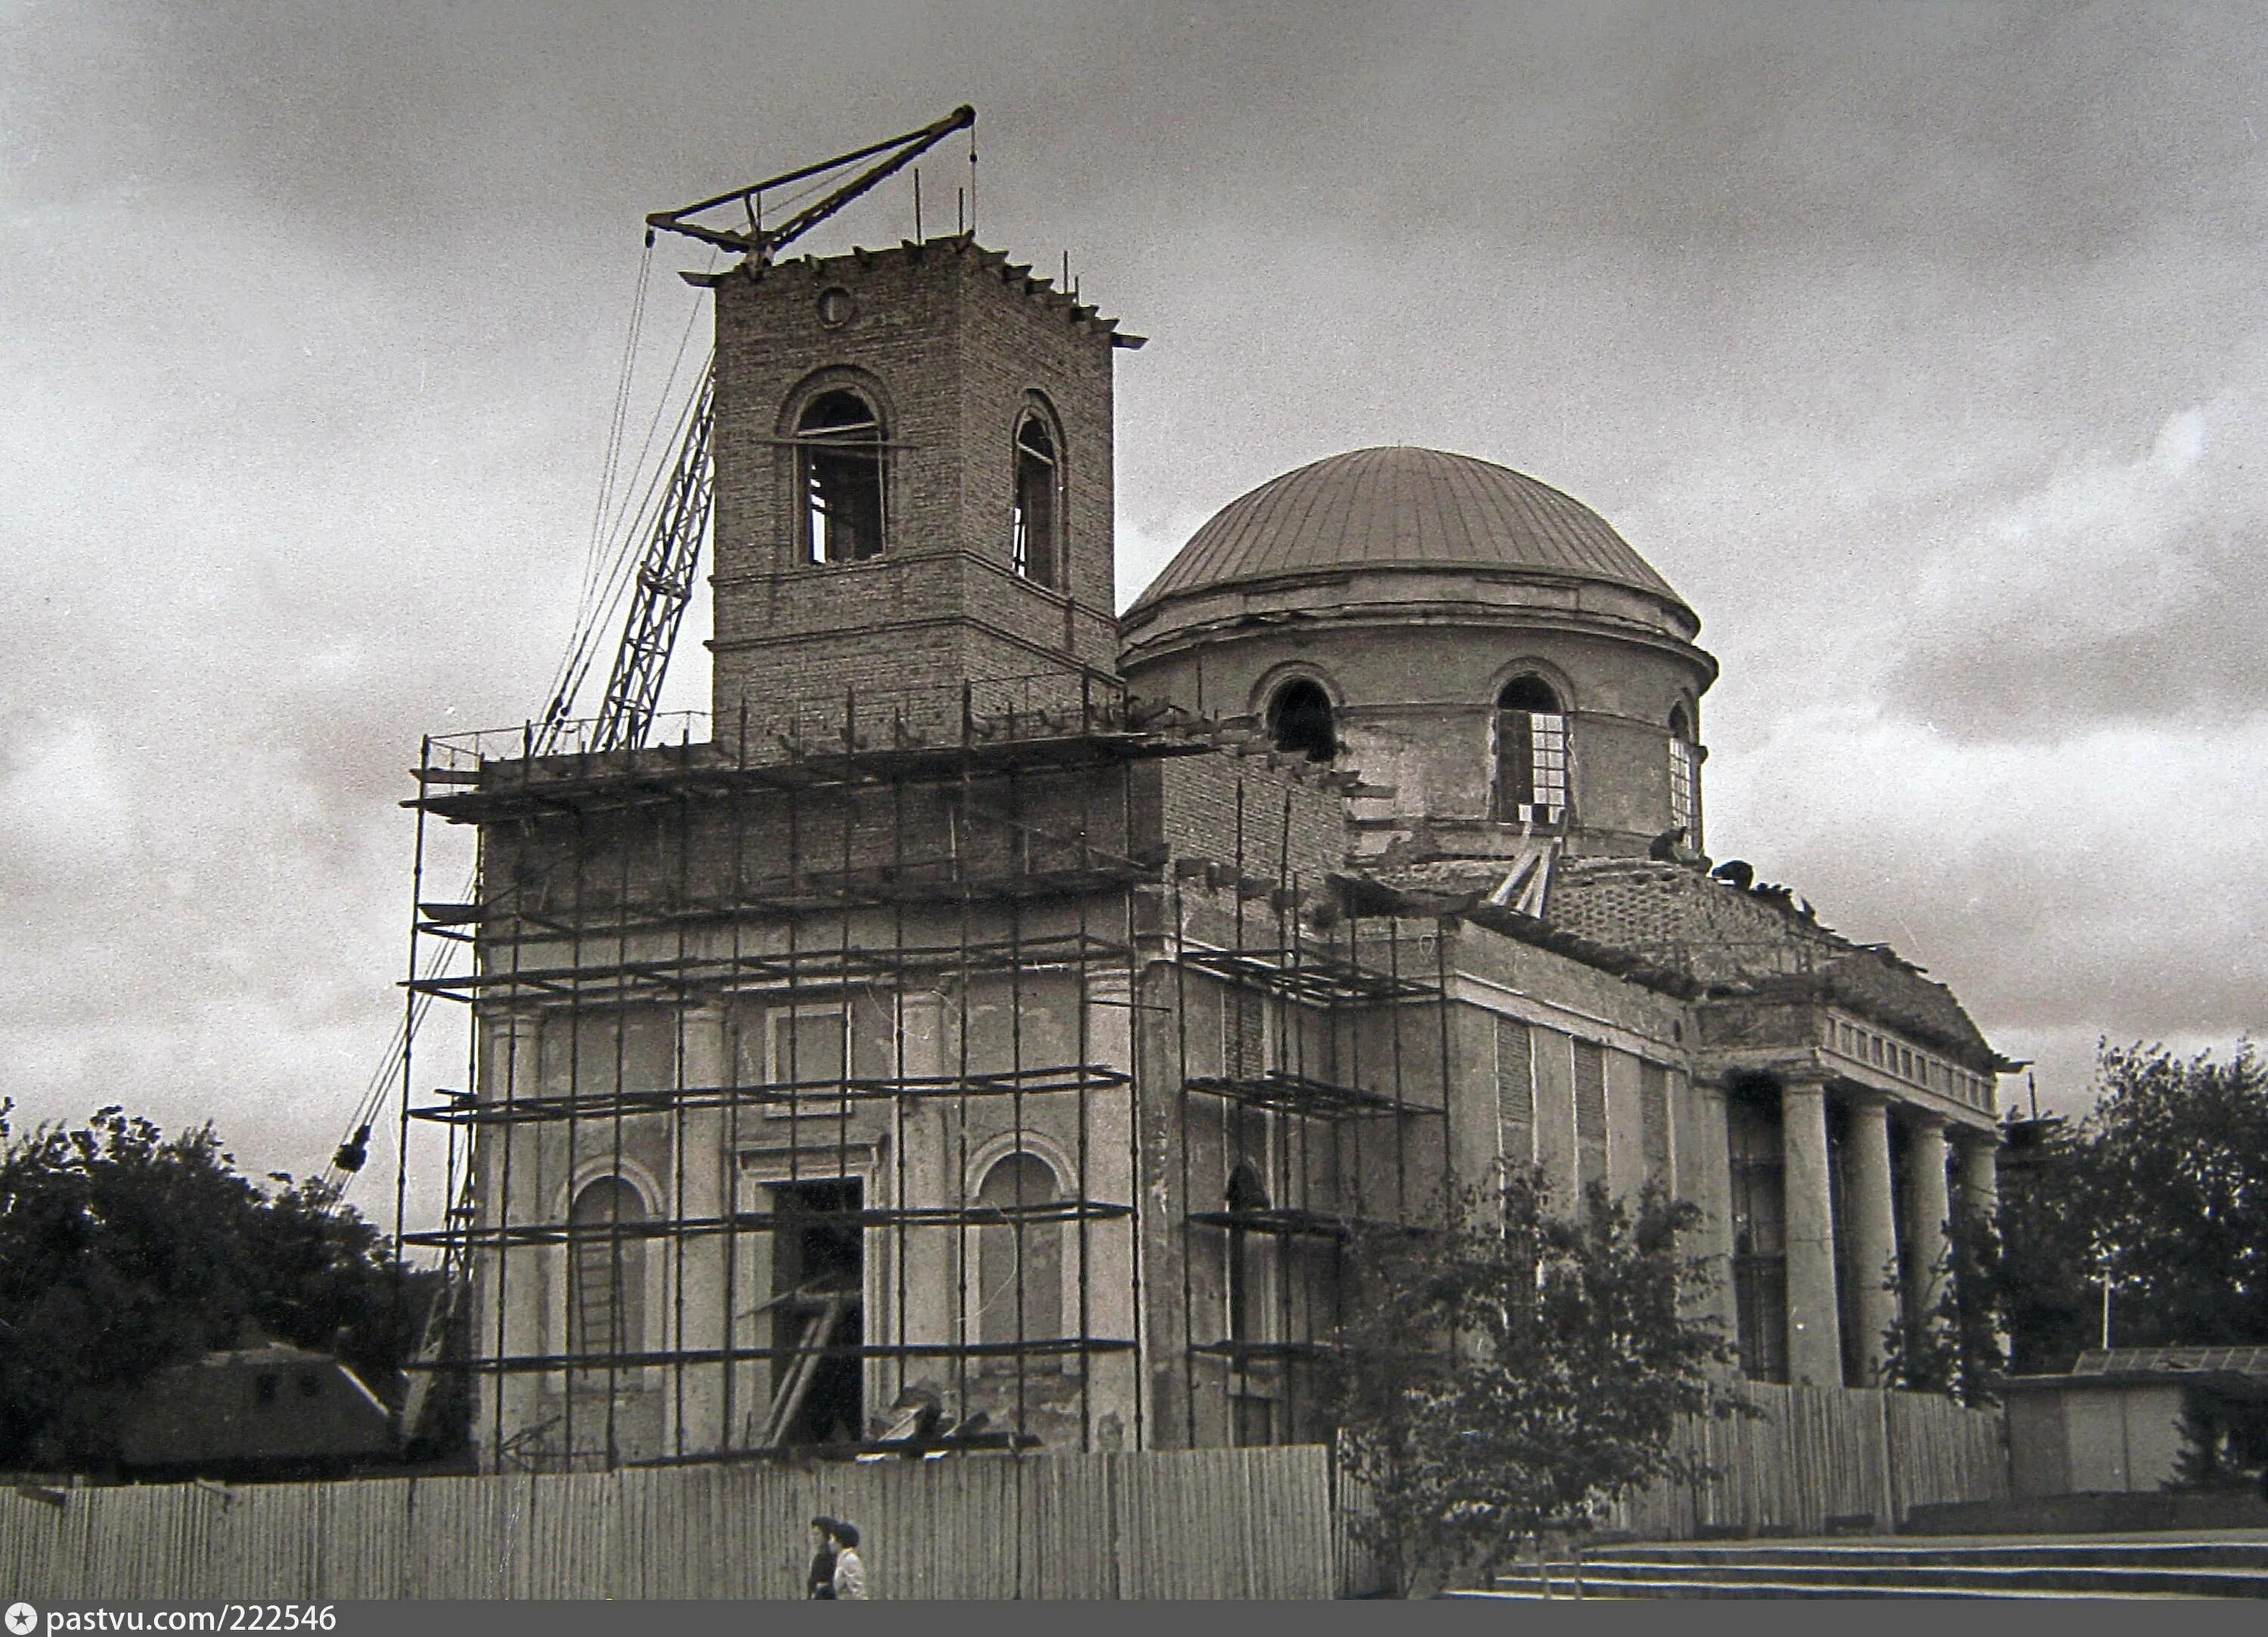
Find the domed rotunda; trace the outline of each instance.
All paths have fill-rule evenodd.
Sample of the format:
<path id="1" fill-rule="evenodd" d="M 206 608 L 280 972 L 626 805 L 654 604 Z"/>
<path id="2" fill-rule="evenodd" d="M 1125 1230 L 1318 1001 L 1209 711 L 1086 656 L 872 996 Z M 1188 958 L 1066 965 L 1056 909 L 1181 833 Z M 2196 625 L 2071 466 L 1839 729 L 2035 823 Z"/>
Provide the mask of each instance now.
<path id="1" fill-rule="evenodd" d="M 1716 661 L 1696 644 L 1699 619 L 1668 584 L 1596 512 L 1532 477 L 1470 456 L 1398 445 L 1348 451 L 1289 472 L 1229 503 L 1202 527 L 1121 619 L 1122 667 L 1134 692 L 1267 732 L 1278 748 L 1361 774 L 1373 796 L 1354 804 L 1355 849 L 1382 863 L 1506 855 L 1530 836 L 1556 836 L 1574 855 L 1642 854 L 1667 829 L 1701 845 L 1699 699 L 1717 675 Z"/>

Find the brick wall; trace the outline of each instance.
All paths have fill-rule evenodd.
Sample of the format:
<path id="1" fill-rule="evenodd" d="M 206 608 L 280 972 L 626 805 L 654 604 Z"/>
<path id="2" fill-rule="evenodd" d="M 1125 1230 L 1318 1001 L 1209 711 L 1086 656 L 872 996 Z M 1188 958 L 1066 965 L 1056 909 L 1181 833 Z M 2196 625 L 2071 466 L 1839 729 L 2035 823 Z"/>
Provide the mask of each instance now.
<path id="1" fill-rule="evenodd" d="M 1221 752 L 1176 758 L 1153 764 L 1159 783 L 1159 843 L 1172 856 L 1205 858 L 1224 865 L 1237 865 L 1241 827 L 1242 874 L 1286 885 L 1296 877 L 1305 898 L 1322 889 L 1326 876 L 1345 869 L 1344 800 L 1336 790 L 1263 757 Z"/>
<path id="2" fill-rule="evenodd" d="M 715 708 L 720 723 L 733 717 L 743 697 L 769 716 L 792 700 L 917 689 L 964 678 L 1115 672 L 1111 326 L 996 254 L 960 239 L 729 273 L 716 282 Z M 863 562 L 817 565 L 800 561 L 802 501 L 792 434 L 804 404 L 836 385 L 858 390 L 882 412 L 887 439 L 884 554 Z M 1033 393 L 1043 396 L 1061 429 L 1066 584 L 1061 592 L 1018 578 L 1010 565 L 1015 429 Z M 819 297 L 832 289 L 849 292 L 851 317 L 833 328 L 821 322 Z"/>
<path id="3" fill-rule="evenodd" d="M 1852 947 L 1830 933 L 1750 892 L 1685 866 L 1638 860 L 1564 860 L 1552 882 L 1547 917 L 1555 927 L 1602 945 L 1653 956 L 1702 979 L 1809 971 Z"/>

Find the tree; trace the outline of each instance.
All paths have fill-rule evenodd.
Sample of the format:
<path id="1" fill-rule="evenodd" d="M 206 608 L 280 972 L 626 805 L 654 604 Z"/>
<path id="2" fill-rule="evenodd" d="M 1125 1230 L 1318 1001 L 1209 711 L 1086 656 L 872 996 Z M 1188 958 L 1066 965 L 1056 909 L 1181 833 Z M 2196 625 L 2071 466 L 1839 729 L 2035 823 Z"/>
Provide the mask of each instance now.
<path id="1" fill-rule="evenodd" d="M 336 1352 L 382 1390 L 414 1347 L 420 1295 L 375 1228 L 316 1185 L 274 1173 L 267 1188 L 239 1174 L 209 1125 L 167 1140 L 155 1124 L 106 1107 L 78 1129 L 50 1125 L 12 1136 L 7 1104 L 0 1101 L 0 1466 L 88 1467 L 114 1457 L 118 1411 L 134 1389 L 158 1369 L 260 1333 L 296 1345 Z"/>
<path id="2" fill-rule="evenodd" d="M 2100 1344 L 2102 1278 L 2111 1279 L 2112 1339 L 2120 1345 L 2247 1345 L 2268 1341 L 2268 1069 L 2247 1040 L 2227 1057 L 2179 1058 L 2161 1046 L 2102 1049 L 2098 1060 L 2096 1105 L 2075 1130 L 2046 1134 L 2040 1156 L 2004 1199 L 2002 1279 L 2019 1368 L 2029 1371 L 2065 1368 L 2080 1349 Z"/>
<path id="3" fill-rule="evenodd" d="M 1457 1195 L 1448 1224 L 1421 1232 L 1366 1231 L 1357 1241 L 1363 1289 L 1352 1317 L 1336 1333 L 1326 1375 L 1349 1470 L 1368 1486 L 1375 1510 L 1353 1524 L 1407 1595 L 1423 1577 L 1459 1570 L 1484 1575 L 1546 1531 L 1588 1527 L 1613 1501 L 1658 1478 L 1695 1482 L 1709 1474 L 1675 1437 L 1686 1417 L 1732 1412 L 1735 1402 L 1707 1373 L 1732 1355 L 1719 1326 L 1690 1308 L 1708 1276 L 1701 1259 L 1684 1256 L 1679 1239 L 1699 1221 L 1698 1209 L 1648 1186 L 1632 1209 L 1594 1183 L 1576 1216 L 1555 1215 L 1542 1173 L 1508 1173 Z"/>
<path id="4" fill-rule="evenodd" d="M 1954 1202 L 1949 1247 L 1940 1255 L 1928 1286 L 1932 1297 L 1926 1308 L 1902 1308 L 1885 1337 L 1886 1384 L 1910 1391 L 1937 1392 L 1975 1408 L 1998 1402 L 1998 1387 L 2008 1361 L 2001 1333 L 2007 1321 L 1999 1235 L 1990 1216 L 1965 1198 Z M 1896 1259 L 1885 1274 L 1884 1288 L 1896 1296 L 1904 1292 Z"/>
<path id="5" fill-rule="evenodd" d="M 1999 1288 L 2010 1336 L 2010 1369 L 2018 1375 L 2066 1369 L 2081 1351 L 2100 1342 L 2100 1291 L 2094 1282 L 2097 1257 L 2090 1216 L 2077 1197 L 2087 1152 L 2077 1134 L 2059 1115 L 2005 1126 L 2000 1174 Z"/>

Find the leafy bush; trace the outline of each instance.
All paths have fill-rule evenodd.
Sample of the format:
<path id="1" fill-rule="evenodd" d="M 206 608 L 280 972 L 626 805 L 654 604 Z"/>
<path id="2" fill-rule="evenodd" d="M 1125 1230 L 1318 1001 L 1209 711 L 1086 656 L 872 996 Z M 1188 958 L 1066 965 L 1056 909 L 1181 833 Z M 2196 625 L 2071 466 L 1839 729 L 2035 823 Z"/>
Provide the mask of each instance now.
<path id="1" fill-rule="evenodd" d="M 1547 1531 L 1587 1528 L 1616 1499 L 1657 1479 L 1694 1482 L 1710 1474 L 1674 1440 L 1686 1417 L 1733 1413 L 1736 1403 L 1708 1371 L 1732 1356 L 1719 1325 L 1692 1309 L 1708 1278 L 1702 1259 L 1684 1255 L 1679 1241 L 1699 1220 L 1697 1208 L 1649 1186 L 1631 1207 L 1594 1184 L 1575 1215 L 1554 1215 L 1542 1172 L 1509 1173 L 1458 1195 L 1448 1227 L 1419 1232 L 1378 1230 L 1361 1234 L 1356 1250 L 1362 1288 L 1351 1319 L 1337 1332 L 1326 1374 L 1349 1470 L 1369 1487 L 1375 1510 L 1355 1520 L 1357 1536 L 1381 1558 L 1401 1591 L 1457 1571 L 1483 1576 Z"/>

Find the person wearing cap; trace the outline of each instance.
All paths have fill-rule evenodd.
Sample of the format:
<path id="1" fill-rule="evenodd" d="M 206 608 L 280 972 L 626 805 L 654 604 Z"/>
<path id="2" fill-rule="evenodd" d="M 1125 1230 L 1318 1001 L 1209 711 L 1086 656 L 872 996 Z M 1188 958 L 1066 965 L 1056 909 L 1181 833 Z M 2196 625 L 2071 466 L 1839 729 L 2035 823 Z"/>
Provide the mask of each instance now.
<path id="1" fill-rule="evenodd" d="M 834 1586 L 837 1557 L 834 1541 L 834 1531 L 837 1526 L 836 1519 L 821 1515 L 810 1520 L 816 1537 L 817 1549 L 806 1575 L 806 1598 L 833 1600 L 838 1596 Z"/>
<path id="2" fill-rule="evenodd" d="M 836 1519 L 832 1529 L 836 1547 L 832 1581 L 834 1597 L 838 1599 L 864 1599 L 867 1597 L 861 1560 L 858 1551 L 860 1536 L 855 1525 Z"/>

